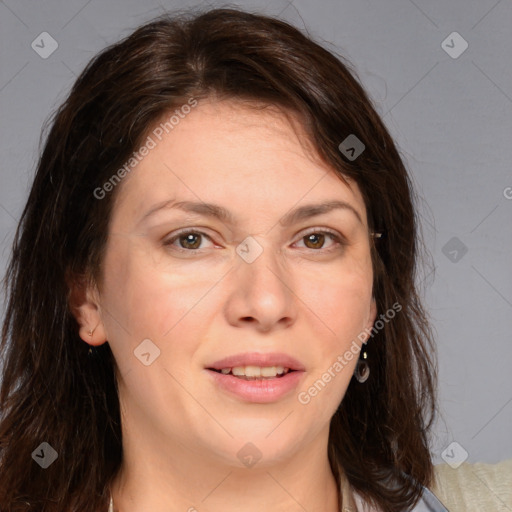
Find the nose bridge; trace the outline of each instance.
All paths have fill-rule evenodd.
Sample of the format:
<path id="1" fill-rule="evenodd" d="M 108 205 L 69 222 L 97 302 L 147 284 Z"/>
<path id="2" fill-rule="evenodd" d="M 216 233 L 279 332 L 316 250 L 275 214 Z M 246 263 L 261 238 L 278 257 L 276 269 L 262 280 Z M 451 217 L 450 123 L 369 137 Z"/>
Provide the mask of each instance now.
<path id="1" fill-rule="evenodd" d="M 263 247 L 261 241 L 252 236 L 246 238 L 237 248 L 237 253 L 240 260 L 233 275 L 233 286 L 228 308 L 231 322 L 236 322 L 250 318 L 268 329 L 274 324 L 285 318 L 289 321 L 294 315 L 294 299 L 290 281 L 291 276 L 282 264 L 280 252 L 273 249 L 270 243 Z"/>
<path id="2" fill-rule="evenodd" d="M 283 288 L 287 288 L 285 284 L 286 271 L 282 263 L 281 254 L 279 250 L 275 250 L 269 241 L 263 246 L 262 238 L 258 236 L 258 240 L 253 236 L 248 236 L 237 248 L 237 253 L 242 261 L 239 263 L 240 278 L 246 286 L 258 288 L 260 285 L 264 285 L 266 290 L 270 293 L 276 294 Z"/>

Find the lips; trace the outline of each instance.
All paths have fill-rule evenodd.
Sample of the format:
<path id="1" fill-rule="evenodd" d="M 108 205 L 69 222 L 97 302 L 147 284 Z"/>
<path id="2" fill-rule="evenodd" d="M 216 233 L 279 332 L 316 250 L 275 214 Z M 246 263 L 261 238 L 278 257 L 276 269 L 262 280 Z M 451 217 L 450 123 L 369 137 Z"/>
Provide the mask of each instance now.
<path id="1" fill-rule="evenodd" d="M 280 353 L 264 353 L 253 352 L 228 356 L 205 366 L 206 373 L 218 390 L 244 402 L 261 403 L 268 403 L 275 402 L 290 396 L 301 383 L 305 375 L 305 368 L 302 363 L 288 354 Z M 253 375 L 244 377 L 244 372 Z M 258 366 L 261 371 L 261 375 L 253 376 L 259 373 Z M 267 373 L 275 376 L 265 376 Z"/>
<path id="2" fill-rule="evenodd" d="M 287 354 L 281 353 L 264 353 L 250 352 L 229 356 L 210 364 L 206 365 L 206 369 L 219 371 L 223 369 L 229 368 L 250 366 L 267 367 L 280 367 L 288 368 L 292 371 L 305 371 L 305 367 L 298 360 Z"/>

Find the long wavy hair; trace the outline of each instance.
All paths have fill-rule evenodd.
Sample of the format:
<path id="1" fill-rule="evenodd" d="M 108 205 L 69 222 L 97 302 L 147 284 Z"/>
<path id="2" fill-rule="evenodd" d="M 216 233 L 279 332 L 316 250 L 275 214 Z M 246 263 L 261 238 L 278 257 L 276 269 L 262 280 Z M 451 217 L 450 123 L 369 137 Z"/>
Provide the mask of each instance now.
<path id="1" fill-rule="evenodd" d="M 97 54 L 78 77 L 65 101 L 47 121 L 41 136 L 44 141 L 31 190 L 16 232 L 4 284 L 8 298 L 0 348 L 4 368 L 0 397 L 0 509 L 4 512 L 38 511 L 49 512 L 107 510 L 110 484 L 122 464 L 122 440 L 114 358 L 107 342 L 91 353 L 78 334 L 78 324 L 70 309 L 70 279 L 99 280 L 113 203 L 122 183 L 100 200 L 96 193 L 142 144 L 150 128 L 165 115 L 193 98 L 215 97 L 276 106 L 299 117 L 315 150 L 340 176 L 354 179 L 363 194 L 370 231 L 385 233 L 371 245 L 374 278 L 373 289 L 379 316 L 398 302 L 403 309 L 372 336 L 367 346 L 371 375 L 364 385 L 353 378 L 331 422 L 328 454 L 333 473 L 339 481 L 341 467 L 351 484 L 365 499 L 387 511 L 403 511 L 418 501 L 423 487 L 432 484 L 433 468 L 428 435 L 436 415 L 436 367 L 433 332 L 419 294 L 416 278 L 422 245 L 416 209 L 417 195 L 393 140 L 347 61 L 290 24 L 275 18 L 232 8 L 171 12 L 145 23 L 124 39 Z M 42 442 L 48 442 L 58 454 L 57 460 L 44 470 L 33 458 Z M 347 158 L 338 147 L 352 133 L 366 146 L 356 159 Z"/>

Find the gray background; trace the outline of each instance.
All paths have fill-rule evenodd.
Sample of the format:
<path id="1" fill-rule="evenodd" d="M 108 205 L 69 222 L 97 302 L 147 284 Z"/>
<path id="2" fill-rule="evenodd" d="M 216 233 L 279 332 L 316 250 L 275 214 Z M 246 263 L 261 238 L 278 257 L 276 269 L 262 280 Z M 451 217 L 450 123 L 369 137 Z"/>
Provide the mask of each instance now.
<path id="1" fill-rule="evenodd" d="M 509 261 L 512 253 L 512 120 L 512 2 L 508 0 L 423 0 L 371 0 L 274 1 L 237 2 L 237 5 L 280 17 L 303 29 L 329 49 L 344 55 L 352 62 L 398 144 L 421 198 L 419 205 L 424 236 L 432 260 L 422 273 L 420 283 L 436 332 L 439 350 L 441 418 L 436 425 L 433 449 L 437 463 L 445 460 L 454 466 L 468 456 L 468 462 L 495 462 L 512 457 L 512 268 Z M 0 151 L 1 157 L 0 228 L 1 252 L 0 271 L 4 272 L 15 227 L 25 202 L 37 158 L 40 132 L 43 122 L 60 103 L 80 71 L 98 50 L 128 34 L 139 24 L 166 10 L 207 4 L 203 2 L 169 2 L 153 0 L 104 1 L 96 0 L 48 1 L 0 0 Z M 44 60 L 30 45 L 43 32 L 47 32 L 59 43 L 56 51 Z M 441 42 L 454 55 L 462 49 L 462 40 L 448 36 L 455 31 L 469 44 L 467 49 L 455 59 L 444 50 Z M 210 1 L 211 6 L 229 5 Z"/>

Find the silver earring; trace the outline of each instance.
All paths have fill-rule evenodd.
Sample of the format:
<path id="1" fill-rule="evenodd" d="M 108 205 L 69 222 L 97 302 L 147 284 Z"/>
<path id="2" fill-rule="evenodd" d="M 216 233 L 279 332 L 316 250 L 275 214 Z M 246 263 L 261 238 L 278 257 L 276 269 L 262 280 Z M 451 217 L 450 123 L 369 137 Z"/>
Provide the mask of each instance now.
<path id="1" fill-rule="evenodd" d="M 367 380 L 370 374 L 370 368 L 368 362 L 368 354 L 364 345 L 361 350 L 360 357 L 357 363 L 355 370 L 354 375 L 358 382 L 363 383 Z"/>

